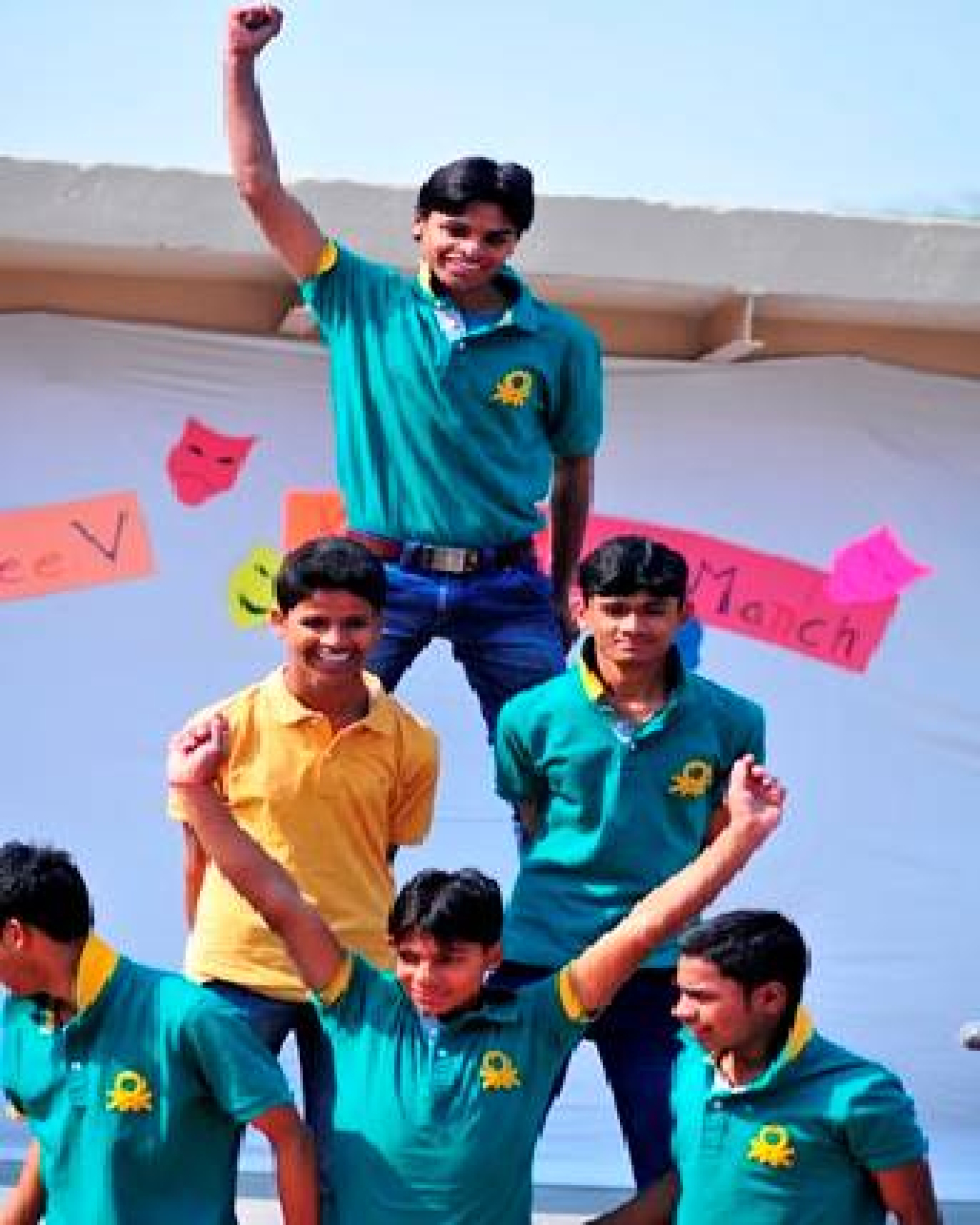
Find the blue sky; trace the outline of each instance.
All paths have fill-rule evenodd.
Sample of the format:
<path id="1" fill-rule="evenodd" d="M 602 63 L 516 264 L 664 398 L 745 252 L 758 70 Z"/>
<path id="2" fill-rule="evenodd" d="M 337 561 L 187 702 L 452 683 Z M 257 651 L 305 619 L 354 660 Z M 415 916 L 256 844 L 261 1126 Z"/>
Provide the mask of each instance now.
<path id="1" fill-rule="evenodd" d="M 484 152 L 531 165 L 542 193 L 634 197 L 672 202 L 870 212 L 980 212 L 980 72 L 980 0 L 567 0 L 472 0 L 468 5 L 441 0 L 285 0 L 286 29 L 263 60 L 263 87 L 285 176 L 416 184 L 432 166 L 466 152 Z M 0 93 L 0 153 L 25 158 L 224 170 L 219 61 L 226 5 L 215 0 L 94 0 L 76 7 L 59 0 L 5 5 Z"/>

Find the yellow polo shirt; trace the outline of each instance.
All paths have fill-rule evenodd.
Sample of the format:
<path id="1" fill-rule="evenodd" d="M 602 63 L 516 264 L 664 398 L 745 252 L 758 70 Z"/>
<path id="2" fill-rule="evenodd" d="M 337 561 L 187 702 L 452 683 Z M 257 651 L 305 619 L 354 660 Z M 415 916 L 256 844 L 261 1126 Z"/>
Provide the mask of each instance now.
<path id="1" fill-rule="evenodd" d="M 371 703 L 366 717 L 336 732 L 326 717 L 305 707 L 289 692 L 281 668 L 262 681 L 197 715 L 193 721 L 220 709 L 230 724 L 228 753 L 216 785 L 238 823 L 291 874 L 305 897 L 317 907 L 342 942 L 380 967 L 390 966 L 392 959 L 385 931 L 395 888 L 387 847 L 422 842 L 431 825 L 437 770 L 437 742 L 432 730 L 382 689 L 375 677 L 366 675 Z M 212 864 L 208 863 L 186 952 L 186 972 L 199 982 L 218 978 L 283 1000 L 306 1000 L 307 993 L 282 943 Z M 181 792 L 173 790 L 168 803 L 172 817 L 184 821 Z"/>

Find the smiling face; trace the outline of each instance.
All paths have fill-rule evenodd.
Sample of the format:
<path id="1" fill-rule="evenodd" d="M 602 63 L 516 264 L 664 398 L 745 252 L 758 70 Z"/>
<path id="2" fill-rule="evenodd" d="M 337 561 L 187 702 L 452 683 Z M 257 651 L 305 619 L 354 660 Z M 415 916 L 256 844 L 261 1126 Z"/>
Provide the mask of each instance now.
<path id="1" fill-rule="evenodd" d="M 335 691 L 362 685 L 362 674 L 368 654 L 377 641 L 380 633 L 381 620 L 379 612 L 364 598 L 341 590 L 322 590 L 301 601 L 286 613 L 277 610 L 272 613 L 272 622 L 285 647 L 287 685 L 296 697 L 315 708 L 318 704 L 317 696 L 326 690 Z"/>
<path id="2" fill-rule="evenodd" d="M 444 1017 L 475 1006 L 479 998 L 486 975 L 500 964 L 502 957 L 500 943 L 488 947 L 473 941 L 439 941 L 430 935 L 419 932 L 409 932 L 395 941 L 396 977 L 418 1011 L 424 1016 Z"/>
<path id="3" fill-rule="evenodd" d="M 616 669 L 655 666 L 663 662 L 677 632 L 688 618 L 688 609 L 679 597 L 657 595 L 643 591 L 628 595 L 592 595 L 583 606 L 579 616 L 580 626 L 594 637 L 597 663 L 604 675 Z"/>
<path id="4" fill-rule="evenodd" d="M 470 304 L 477 306 L 496 275 L 515 249 L 519 236 L 513 223 L 498 204 L 480 202 L 471 204 L 459 216 L 435 211 L 416 220 L 413 232 L 420 245 L 422 259 L 448 295 L 463 307 Z"/>

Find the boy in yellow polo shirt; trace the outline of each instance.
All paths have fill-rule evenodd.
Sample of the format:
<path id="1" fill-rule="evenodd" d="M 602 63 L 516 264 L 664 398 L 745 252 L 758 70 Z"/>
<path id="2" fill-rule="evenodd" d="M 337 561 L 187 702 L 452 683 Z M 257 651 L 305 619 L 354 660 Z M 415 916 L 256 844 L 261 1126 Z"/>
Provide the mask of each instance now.
<path id="1" fill-rule="evenodd" d="M 378 639 L 386 588 L 383 565 L 362 545 L 347 539 L 324 538 L 304 544 L 285 557 L 277 578 L 273 626 L 285 646 L 285 665 L 261 681 L 208 708 L 223 715 L 229 729 L 228 752 L 214 785 L 236 820 L 292 877 L 303 894 L 348 945 L 379 966 L 392 963 L 385 928 L 394 892 L 391 865 L 397 846 L 422 842 L 431 824 L 437 767 L 435 734 L 363 671 L 365 658 Z M 326 1125 L 333 1082 L 330 1056 L 306 989 L 279 938 L 208 861 L 187 821 L 182 796 L 171 792 L 170 813 L 185 824 L 185 899 L 189 930 L 186 972 L 239 1007 L 272 1051 L 278 1052 L 291 1032 L 299 1052 L 305 1116 L 316 1138 L 321 1187 L 328 1186 Z"/>

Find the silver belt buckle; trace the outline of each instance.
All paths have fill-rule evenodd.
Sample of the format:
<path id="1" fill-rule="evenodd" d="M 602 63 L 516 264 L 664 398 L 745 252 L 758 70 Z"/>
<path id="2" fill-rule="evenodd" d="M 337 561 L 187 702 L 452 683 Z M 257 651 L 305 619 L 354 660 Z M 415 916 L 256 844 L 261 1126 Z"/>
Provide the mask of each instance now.
<path id="1" fill-rule="evenodd" d="M 470 560 L 473 550 L 465 547 L 435 546 L 426 546 L 423 552 L 424 562 L 429 569 L 443 573 L 456 574 L 466 574 L 471 569 Z"/>

